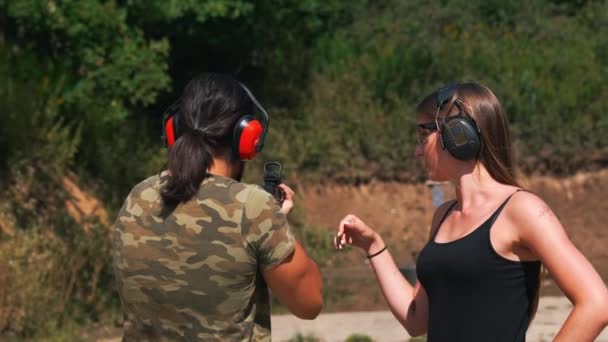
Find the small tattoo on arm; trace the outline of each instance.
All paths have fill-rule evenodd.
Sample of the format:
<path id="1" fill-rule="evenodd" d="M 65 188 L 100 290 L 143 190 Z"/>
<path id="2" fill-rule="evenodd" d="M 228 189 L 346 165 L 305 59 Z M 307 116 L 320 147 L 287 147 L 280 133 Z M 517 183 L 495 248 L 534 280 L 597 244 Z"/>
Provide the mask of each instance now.
<path id="1" fill-rule="evenodd" d="M 554 215 L 551 209 L 547 206 L 544 206 L 539 212 L 539 217 L 541 218 L 545 218 L 550 219 L 548 218 L 554 217 Z"/>

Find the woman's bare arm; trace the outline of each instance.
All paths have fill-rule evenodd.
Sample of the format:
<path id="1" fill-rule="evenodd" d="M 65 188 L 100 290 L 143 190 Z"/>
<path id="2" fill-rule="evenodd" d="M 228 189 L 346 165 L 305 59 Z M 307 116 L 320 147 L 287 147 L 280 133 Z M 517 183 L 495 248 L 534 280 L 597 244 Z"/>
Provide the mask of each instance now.
<path id="1" fill-rule="evenodd" d="M 514 195 L 514 199 L 508 207 L 507 214 L 509 221 L 516 228 L 521 243 L 536 254 L 561 289 L 575 306 L 556 337 L 555 341 L 594 341 L 608 323 L 608 291 L 604 283 L 589 261 L 584 256 L 572 243 L 558 219 L 553 212 L 543 200 L 531 193 L 523 192 Z"/>

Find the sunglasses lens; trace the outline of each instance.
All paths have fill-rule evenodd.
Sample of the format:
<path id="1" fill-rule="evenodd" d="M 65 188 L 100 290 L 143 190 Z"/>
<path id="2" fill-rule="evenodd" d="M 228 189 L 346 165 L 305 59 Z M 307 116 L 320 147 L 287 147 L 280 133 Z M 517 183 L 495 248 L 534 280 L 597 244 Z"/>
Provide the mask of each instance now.
<path id="1" fill-rule="evenodd" d="M 428 122 L 430 123 L 426 123 L 418 124 L 416 127 L 416 137 L 418 145 L 421 145 L 425 143 L 429 135 L 431 135 L 433 132 L 437 130 L 437 125 L 433 122 Z"/>
<path id="2" fill-rule="evenodd" d="M 421 145 L 425 143 L 427 138 L 429 134 L 428 130 L 420 128 L 419 127 L 416 131 L 416 137 L 418 145 Z"/>

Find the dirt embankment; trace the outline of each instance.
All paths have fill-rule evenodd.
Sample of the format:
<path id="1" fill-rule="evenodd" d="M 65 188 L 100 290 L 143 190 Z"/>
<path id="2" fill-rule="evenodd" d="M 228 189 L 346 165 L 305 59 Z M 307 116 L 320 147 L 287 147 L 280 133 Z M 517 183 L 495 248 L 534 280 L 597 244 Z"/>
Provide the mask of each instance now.
<path id="1" fill-rule="evenodd" d="M 404 266 L 413 262 L 413 254 L 420 250 L 426 243 L 430 221 L 435 208 L 432 197 L 433 189 L 432 185 L 373 182 L 359 186 L 330 184 L 322 186 L 311 185 L 299 186 L 297 203 L 307 226 L 314 226 L 318 229 L 315 242 L 317 247 L 314 255 L 324 264 L 323 273 L 325 278 L 327 311 L 341 311 L 385 309 L 384 302 L 365 259 L 359 251 L 336 252 L 329 247 L 338 222 L 346 214 L 353 213 L 361 217 L 382 234 L 398 264 Z M 584 253 L 608 283 L 608 231 L 605 226 L 608 221 L 608 168 L 595 173 L 582 173 L 565 178 L 535 176 L 523 179 L 524 186 L 542 197 L 558 216 L 575 245 Z M 72 179 L 64 179 L 64 186 L 69 195 L 65 203 L 69 213 L 78 221 L 86 225 L 88 217 L 96 217 L 106 224 L 109 220 L 98 200 L 78 187 Z M 542 291 L 542 295 L 560 295 L 559 290 L 548 281 Z M 453 190 L 449 184 L 442 184 L 443 200 L 453 198 Z"/>
<path id="2" fill-rule="evenodd" d="M 329 230 L 328 234 L 334 232 L 340 219 L 350 212 L 356 214 L 378 230 L 389 246 L 397 262 L 402 266 L 413 262 L 412 254 L 421 249 L 426 242 L 430 223 L 435 207 L 432 198 L 432 186 L 423 184 L 381 183 L 370 183 L 360 186 L 327 185 L 307 187 L 299 189 L 299 205 L 303 206 L 305 220 L 307 224 Z M 522 179 L 525 187 L 545 200 L 559 218 L 573 242 L 584 254 L 601 274 L 604 280 L 608 282 L 608 232 L 606 228 L 608 220 L 608 168 L 598 172 L 577 174 L 566 178 L 536 176 Z M 352 256 L 349 261 L 325 268 L 324 272 L 330 274 L 334 272 L 340 273 L 340 269 L 352 267 L 351 274 L 359 272 L 351 261 L 358 264 L 361 272 L 370 273 L 361 262 L 361 255 L 356 252 L 349 252 Z M 383 302 L 375 291 L 370 290 L 369 300 L 365 299 L 361 305 L 375 305 L 376 301 Z M 441 184 L 445 200 L 455 197 L 450 184 Z M 351 291 L 366 291 L 366 287 L 375 287 L 372 277 L 368 277 L 363 284 Z M 559 294 L 559 290 L 547 283 L 542 294 Z M 357 303 L 351 301 L 348 305 L 358 307 Z M 349 282 L 347 278 L 342 282 Z"/>

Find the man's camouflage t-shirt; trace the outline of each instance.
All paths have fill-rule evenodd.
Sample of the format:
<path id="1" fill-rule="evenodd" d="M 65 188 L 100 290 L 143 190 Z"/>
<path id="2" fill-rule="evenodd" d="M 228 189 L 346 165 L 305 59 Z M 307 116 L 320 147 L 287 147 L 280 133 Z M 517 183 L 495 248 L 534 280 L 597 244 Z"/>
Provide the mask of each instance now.
<path id="1" fill-rule="evenodd" d="M 170 209 L 163 205 L 159 192 L 168 178 L 165 173 L 141 182 L 131 191 L 118 215 L 115 225 L 114 240 L 115 245 L 114 264 L 117 286 L 124 310 L 124 340 L 251 341 L 270 340 L 270 306 L 267 287 L 259 271 L 279 264 L 292 254 L 294 247 L 294 238 L 285 217 L 273 197 L 258 186 L 241 183 L 231 179 L 214 175 L 203 181 L 197 194 L 189 201 Z"/>

